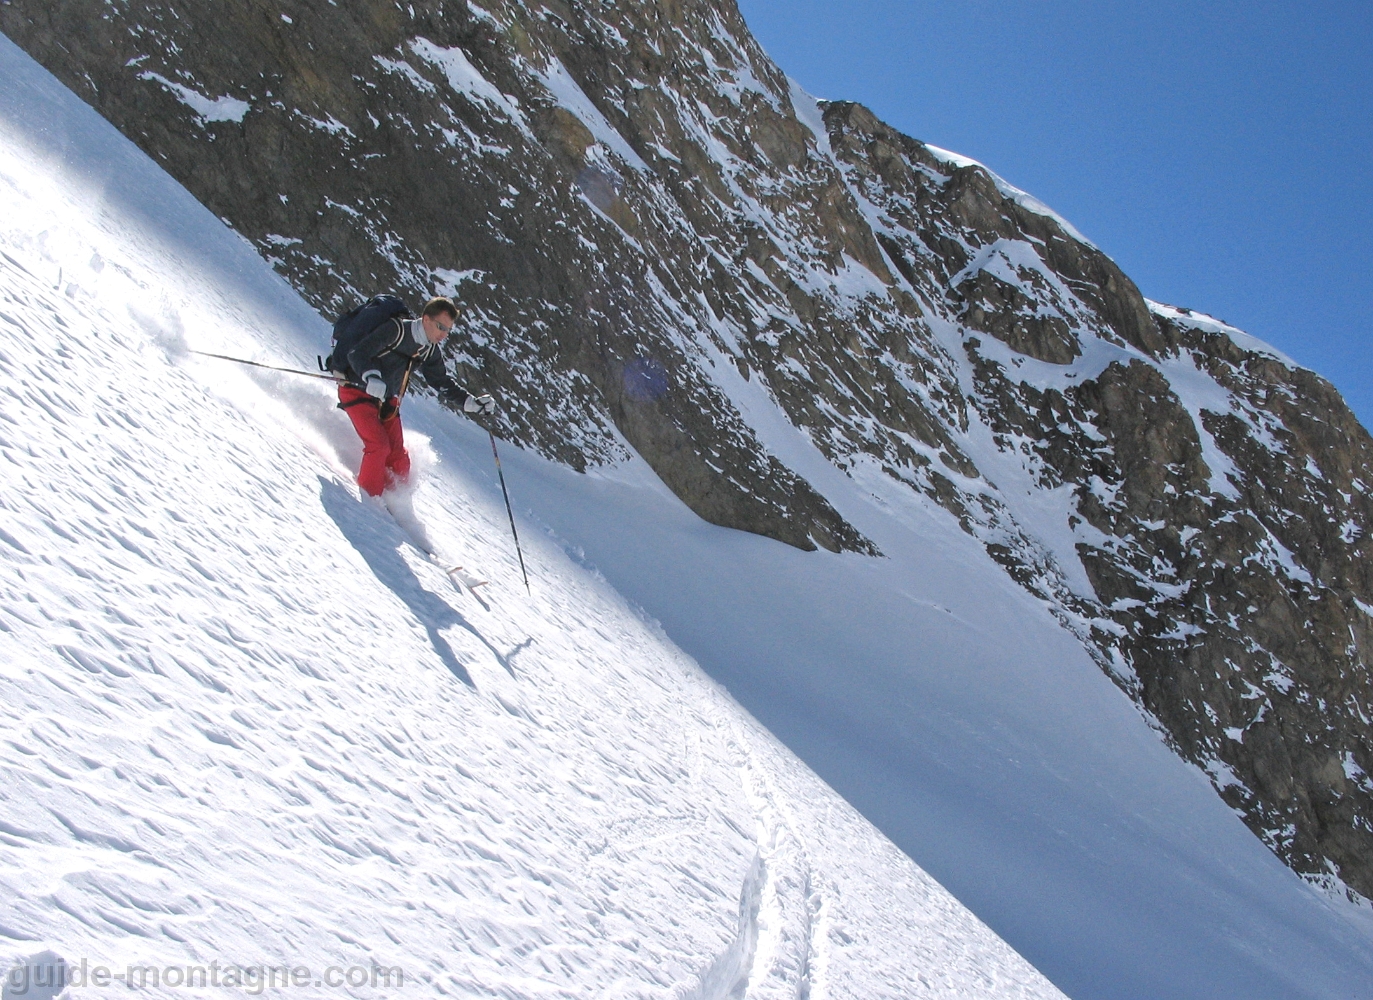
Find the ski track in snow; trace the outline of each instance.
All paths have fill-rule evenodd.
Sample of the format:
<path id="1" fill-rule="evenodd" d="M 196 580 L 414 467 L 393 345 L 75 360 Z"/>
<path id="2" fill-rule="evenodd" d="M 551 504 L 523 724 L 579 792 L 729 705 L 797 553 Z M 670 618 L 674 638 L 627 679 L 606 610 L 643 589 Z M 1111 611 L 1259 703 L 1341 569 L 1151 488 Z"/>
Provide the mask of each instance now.
<path id="1" fill-rule="evenodd" d="M 405 995 L 535 997 L 1056 997 L 1062 995 L 783 748 L 602 579 L 534 531 L 526 542 L 536 598 L 526 601 L 492 475 L 416 431 L 410 435 L 420 483 L 413 501 L 446 558 L 474 563 L 493 582 L 485 604 L 459 593 L 383 513 L 360 502 L 350 479 L 358 448 L 324 385 L 187 356 L 186 346 L 267 360 L 310 356 L 326 330 L 253 253 L 88 110 L 0 39 L 8 96 L 0 101 L 0 383 L 0 554 L 0 962 L 9 969 L 48 951 L 90 967 L 244 965 L 402 968 Z M 423 401 L 411 402 L 419 428 L 459 419 Z"/>

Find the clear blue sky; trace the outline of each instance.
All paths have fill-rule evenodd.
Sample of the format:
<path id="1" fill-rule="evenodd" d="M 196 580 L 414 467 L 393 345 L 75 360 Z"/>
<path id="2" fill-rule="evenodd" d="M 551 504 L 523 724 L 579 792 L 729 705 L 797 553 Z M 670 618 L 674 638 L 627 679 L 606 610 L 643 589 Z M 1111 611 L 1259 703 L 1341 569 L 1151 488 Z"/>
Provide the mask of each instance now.
<path id="1" fill-rule="evenodd" d="M 973 157 L 1054 208 L 1118 262 L 1148 297 L 1214 314 L 1262 338 L 1335 383 L 1367 427 L 1373 421 L 1373 1 L 1298 2 L 1042 0 L 739 0 L 741 10 L 760 43 L 782 68 L 819 98 L 857 100 L 908 135 Z"/>

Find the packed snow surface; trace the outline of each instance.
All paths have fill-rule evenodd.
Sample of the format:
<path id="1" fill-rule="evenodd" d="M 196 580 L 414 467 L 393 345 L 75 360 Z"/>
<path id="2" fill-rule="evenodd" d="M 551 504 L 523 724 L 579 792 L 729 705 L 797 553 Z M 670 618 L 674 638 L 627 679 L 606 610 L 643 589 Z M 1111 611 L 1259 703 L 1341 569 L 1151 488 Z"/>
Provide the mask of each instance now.
<path id="1" fill-rule="evenodd" d="M 871 469 L 844 477 L 760 396 L 742 403 L 769 440 L 887 554 L 881 559 L 807 552 L 699 522 L 637 460 L 584 477 L 508 447 L 503 454 L 534 590 L 525 596 L 485 432 L 422 398 L 405 404 L 418 485 L 408 500 L 439 550 L 491 580 L 482 599 L 458 592 L 385 513 L 359 500 L 351 480 L 360 449 L 324 382 L 196 358 L 187 347 L 308 368 L 328 337 L 326 327 L 244 243 L 8 42 L 0 39 L 0 468 L 0 651 L 0 964 L 20 970 L 61 958 L 78 970 L 159 969 L 158 995 L 179 995 L 186 968 L 213 970 L 236 996 L 264 966 L 301 972 L 314 994 L 391 995 L 717 998 L 1062 997 L 1017 951 L 1075 998 L 1350 998 L 1366 994 L 1373 971 L 1368 929 L 1287 871 L 1218 800 L 1202 773 L 1179 762 L 1067 633 L 944 514 Z M 404 986 L 371 985 L 380 970 L 399 970 Z M 86 985 L 75 996 L 124 995 Z"/>

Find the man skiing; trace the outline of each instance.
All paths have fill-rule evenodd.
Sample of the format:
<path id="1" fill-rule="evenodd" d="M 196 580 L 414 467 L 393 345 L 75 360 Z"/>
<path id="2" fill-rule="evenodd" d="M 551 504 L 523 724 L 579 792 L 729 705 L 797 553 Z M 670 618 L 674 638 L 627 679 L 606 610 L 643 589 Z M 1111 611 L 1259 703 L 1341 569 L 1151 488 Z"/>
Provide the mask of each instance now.
<path id="1" fill-rule="evenodd" d="M 418 368 L 426 383 L 437 391 L 440 399 L 470 414 L 494 412 L 495 402 L 489 394 L 472 395 L 458 385 L 447 371 L 440 348 L 457 319 L 457 307 L 449 297 L 431 298 L 416 320 L 401 312 L 389 316 L 348 345 L 337 344 L 330 365 L 348 379 L 338 387 L 339 407 L 347 413 L 365 447 L 357 482 L 366 495 L 379 496 L 389 487 L 405 483 L 410 473 L 410 459 L 404 445 L 399 408 L 413 372 Z M 373 304 L 396 299 L 378 297 L 339 321 L 366 314 Z"/>

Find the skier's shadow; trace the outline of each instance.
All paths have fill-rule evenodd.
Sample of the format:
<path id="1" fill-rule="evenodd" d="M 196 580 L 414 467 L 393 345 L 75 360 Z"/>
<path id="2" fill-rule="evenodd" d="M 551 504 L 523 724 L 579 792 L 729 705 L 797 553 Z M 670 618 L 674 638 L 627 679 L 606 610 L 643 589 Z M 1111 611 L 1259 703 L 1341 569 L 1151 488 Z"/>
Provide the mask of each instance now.
<path id="1" fill-rule="evenodd" d="M 456 678 L 475 690 L 476 685 L 465 666 L 458 660 L 449 644 L 440 634 L 443 629 L 458 626 L 470 633 L 489 649 L 507 671 L 511 670 L 506 657 L 499 654 L 476 628 L 441 598 L 424 588 L 399 551 L 402 539 L 400 530 L 379 513 L 368 511 L 339 483 L 320 477 L 322 505 L 344 536 L 363 558 L 375 576 L 403 602 L 425 629 L 436 653 Z"/>

